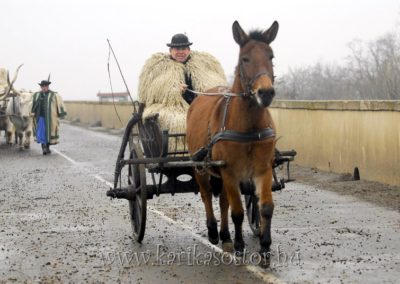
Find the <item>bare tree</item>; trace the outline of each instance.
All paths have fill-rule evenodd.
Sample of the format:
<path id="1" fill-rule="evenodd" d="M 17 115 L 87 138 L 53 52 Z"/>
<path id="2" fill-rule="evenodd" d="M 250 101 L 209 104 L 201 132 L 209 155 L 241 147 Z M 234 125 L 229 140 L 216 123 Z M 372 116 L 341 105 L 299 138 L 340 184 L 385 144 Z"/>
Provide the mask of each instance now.
<path id="1" fill-rule="evenodd" d="M 307 99 L 311 100 L 320 99 L 378 99 L 391 100 L 400 99 L 400 37 L 394 33 L 389 33 L 370 43 L 365 43 L 359 40 L 355 40 L 349 43 L 350 54 L 347 57 L 346 63 L 342 66 L 331 64 L 316 63 L 315 65 L 301 68 L 292 69 L 277 81 L 278 96 L 283 99 Z"/>

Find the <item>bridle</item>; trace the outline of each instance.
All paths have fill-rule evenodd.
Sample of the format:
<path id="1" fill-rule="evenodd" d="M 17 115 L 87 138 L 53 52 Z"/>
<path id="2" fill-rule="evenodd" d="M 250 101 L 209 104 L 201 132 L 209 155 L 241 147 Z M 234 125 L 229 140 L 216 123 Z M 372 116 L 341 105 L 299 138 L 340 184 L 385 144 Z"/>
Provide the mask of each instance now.
<path id="1" fill-rule="evenodd" d="M 268 76 L 273 84 L 274 80 L 274 76 L 273 76 L 267 71 L 263 71 L 258 73 L 249 80 L 246 83 L 245 80 L 247 77 L 245 74 L 243 64 L 241 61 L 238 66 L 239 71 L 239 75 L 242 86 L 246 87 L 245 88 L 245 92 L 244 90 L 243 96 L 248 96 L 249 98 L 252 94 L 254 96 L 255 94 L 253 90 L 252 89 L 253 85 L 258 78 L 262 76 Z"/>
<path id="2" fill-rule="evenodd" d="M 223 92 L 215 92 L 213 93 L 196 91 L 189 89 L 185 89 L 188 91 L 196 95 L 214 96 L 235 97 L 251 97 L 255 95 L 254 91 L 252 89 L 253 85 L 258 78 L 262 76 L 268 76 L 273 84 L 274 82 L 274 76 L 270 74 L 271 73 L 267 71 L 263 71 L 258 73 L 254 76 L 247 82 L 245 82 L 246 77 L 245 74 L 244 69 L 241 62 L 238 65 L 239 72 L 239 76 L 241 83 L 245 88 L 244 92 L 240 93 L 234 93 L 225 91 Z M 225 89 L 227 87 L 218 86 Z"/>

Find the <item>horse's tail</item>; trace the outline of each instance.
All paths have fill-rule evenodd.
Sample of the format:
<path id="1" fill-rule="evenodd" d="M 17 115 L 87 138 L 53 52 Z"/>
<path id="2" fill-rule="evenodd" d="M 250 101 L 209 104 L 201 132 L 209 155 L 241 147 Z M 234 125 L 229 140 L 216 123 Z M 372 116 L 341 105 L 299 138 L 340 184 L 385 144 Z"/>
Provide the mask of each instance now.
<path id="1" fill-rule="evenodd" d="M 211 190 L 214 196 L 216 197 L 220 195 L 222 191 L 223 183 L 222 179 L 221 178 L 213 177 L 215 176 L 210 176 L 210 180 Z"/>

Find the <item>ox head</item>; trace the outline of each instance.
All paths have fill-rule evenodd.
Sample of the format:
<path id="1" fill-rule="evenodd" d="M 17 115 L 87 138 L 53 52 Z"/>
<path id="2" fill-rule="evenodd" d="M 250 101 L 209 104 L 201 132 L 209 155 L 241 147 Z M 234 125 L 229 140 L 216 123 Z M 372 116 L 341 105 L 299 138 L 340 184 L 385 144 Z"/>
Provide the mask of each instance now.
<path id="1" fill-rule="evenodd" d="M 274 56 L 270 44 L 276 37 L 279 27 L 278 22 L 275 21 L 267 31 L 261 31 L 255 30 L 250 32 L 249 34 L 245 33 L 237 21 L 235 21 L 232 27 L 234 40 L 240 45 L 239 62 L 237 68 L 237 74 L 240 78 L 241 86 L 246 96 L 249 96 L 256 101 L 258 105 L 265 107 L 269 106 L 275 96 L 274 83 L 274 76 L 272 60 Z"/>
<path id="2" fill-rule="evenodd" d="M 7 106 L 6 113 L 10 115 L 13 115 L 21 117 L 29 117 L 31 112 L 32 105 L 33 93 L 25 90 L 18 90 L 18 94 L 8 101 Z"/>

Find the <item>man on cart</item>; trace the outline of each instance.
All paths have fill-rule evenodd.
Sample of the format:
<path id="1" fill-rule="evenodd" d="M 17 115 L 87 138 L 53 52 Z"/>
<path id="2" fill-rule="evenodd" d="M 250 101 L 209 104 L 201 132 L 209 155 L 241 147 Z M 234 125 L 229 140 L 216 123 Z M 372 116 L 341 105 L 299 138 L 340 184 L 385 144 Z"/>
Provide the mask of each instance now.
<path id="1" fill-rule="evenodd" d="M 170 48 L 168 53 L 159 52 L 154 54 L 145 62 L 140 75 L 138 92 L 140 101 L 146 105 L 144 112 L 144 118 L 158 114 L 161 129 L 169 129 L 170 133 L 184 133 L 186 129 L 186 116 L 189 105 L 196 97 L 194 91 L 203 92 L 216 86 L 226 86 L 227 82 L 223 69 L 217 59 L 209 53 L 191 50 L 192 43 L 185 34 L 175 34 L 167 45 Z"/>

